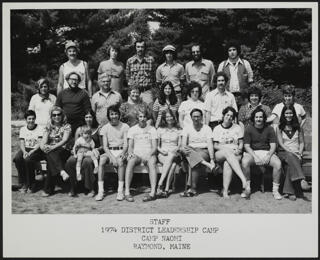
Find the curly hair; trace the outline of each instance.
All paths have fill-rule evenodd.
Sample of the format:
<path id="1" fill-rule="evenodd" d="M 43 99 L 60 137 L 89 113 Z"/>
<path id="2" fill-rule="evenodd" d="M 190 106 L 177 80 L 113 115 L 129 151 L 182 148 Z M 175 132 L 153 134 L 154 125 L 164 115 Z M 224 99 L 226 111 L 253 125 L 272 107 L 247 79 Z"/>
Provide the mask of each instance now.
<path id="1" fill-rule="evenodd" d="M 261 112 L 263 113 L 263 117 L 264 123 L 265 125 L 267 118 L 267 116 L 265 112 L 261 107 L 257 107 L 251 114 L 250 119 L 253 124 L 254 124 L 254 121 L 256 113 Z"/>
<path id="2" fill-rule="evenodd" d="M 233 119 L 234 119 L 236 118 L 238 113 L 237 112 L 233 107 L 229 106 L 225 108 L 224 108 L 222 112 L 223 117 L 223 119 L 225 115 L 230 111 L 233 113 Z"/>

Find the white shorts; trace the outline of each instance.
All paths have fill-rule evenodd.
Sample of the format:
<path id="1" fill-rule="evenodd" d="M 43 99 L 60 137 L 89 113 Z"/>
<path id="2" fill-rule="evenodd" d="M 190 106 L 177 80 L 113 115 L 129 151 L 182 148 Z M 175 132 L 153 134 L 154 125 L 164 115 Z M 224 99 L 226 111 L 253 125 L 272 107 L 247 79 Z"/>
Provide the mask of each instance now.
<path id="1" fill-rule="evenodd" d="M 261 159 L 265 157 L 269 151 L 265 150 L 254 150 L 254 153 Z M 243 154 L 247 154 L 251 156 L 249 153 L 246 152 Z"/>

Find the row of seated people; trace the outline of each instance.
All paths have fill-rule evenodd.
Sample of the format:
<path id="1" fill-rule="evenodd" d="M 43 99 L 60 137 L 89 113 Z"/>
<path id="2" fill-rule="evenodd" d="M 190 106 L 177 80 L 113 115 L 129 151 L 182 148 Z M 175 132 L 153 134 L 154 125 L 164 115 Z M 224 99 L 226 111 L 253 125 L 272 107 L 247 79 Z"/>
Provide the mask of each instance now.
<path id="1" fill-rule="evenodd" d="M 78 127 L 75 135 L 76 139 L 73 148 L 73 155 L 70 156 L 70 138 L 72 134 L 72 127 L 68 122 L 63 110 L 56 106 L 51 109 L 49 122 L 43 130 L 35 124 L 36 115 L 34 111 L 27 111 L 26 116 L 27 126 L 20 130 L 20 150 L 14 160 L 18 170 L 20 181 L 23 185 L 21 192 L 33 192 L 34 184 L 34 166 L 36 162 L 45 158 L 47 162 L 47 175 L 44 186 L 43 197 L 53 194 L 57 176 L 61 176 L 65 180 L 70 179 L 70 196 L 76 196 L 77 181 L 83 180 L 89 196 L 94 196 L 95 174 L 98 174 L 98 193 L 95 200 L 103 200 L 104 165 L 111 162 L 118 171 L 118 187 L 117 200 L 133 201 L 130 191 L 134 165 L 144 164 L 148 167 L 151 187 L 151 191 L 142 201 L 149 201 L 154 200 L 158 197 L 167 197 L 173 172 L 177 164 L 181 164 L 190 169 L 188 181 L 190 188 L 180 195 L 186 197 L 197 195 L 198 178 L 203 166 L 208 167 L 211 171 L 215 170 L 217 163 L 223 167 L 223 197 L 228 198 L 228 191 L 233 171 L 241 179 L 243 188 L 242 197 L 250 199 L 250 166 L 254 164 L 261 165 L 270 165 L 273 169 L 273 195 L 275 199 L 282 199 L 279 191 L 281 168 L 281 159 L 285 166 L 286 177 L 283 191 L 289 198 L 294 199 L 298 196 L 305 198 L 301 190 L 310 188 L 305 181 L 300 162 L 304 146 L 303 132 L 294 105 L 284 105 L 281 112 L 279 127 L 275 133 L 274 129 L 267 125 L 267 116 L 262 106 L 256 106 L 255 110 L 251 111 L 250 122 L 244 131 L 236 122 L 237 111 L 232 107 L 226 107 L 222 112 L 222 119 L 219 124 L 211 128 L 203 121 L 204 112 L 198 108 L 193 108 L 189 114 L 191 122 L 184 124 L 182 130 L 178 127 L 177 115 L 170 109 L 162 110 L 160 123 L 157 130 L 148 122 L 149 116 L 148 110 L 142 106 L 138 107 L 136 115 L 137 123 L 132 126 L 120 121 L 121 113 L 117 105 L 109 107 L 107 113 L 108 123 L 100 128 L 92 111 L 88 111 L 84 116 L 85 126 Z M 163 164 L 161 176 L 157 186 L 157 174 L 156 170 L 157 154 L 159 161 Z M 279 146 L 278 156 L 275 154 L 278 142 Z"/>

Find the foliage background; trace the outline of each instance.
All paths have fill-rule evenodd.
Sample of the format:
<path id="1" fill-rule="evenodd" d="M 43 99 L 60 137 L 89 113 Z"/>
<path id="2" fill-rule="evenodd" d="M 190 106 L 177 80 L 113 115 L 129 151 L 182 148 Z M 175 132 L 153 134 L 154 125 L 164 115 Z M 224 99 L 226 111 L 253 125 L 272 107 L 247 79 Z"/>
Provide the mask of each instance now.
<path id="1" fill-rule="evenodd" d="M 242 57 L 249 60 L 253 68 L 255 84 L 263 90 L 264 96 L 264 102 L 272 107 L 281 100 L 281 86 L 286 83 L 294 84 L 297 88 L 297 101 L 305 106 L 306 110 L 311 114 L 311 97 L 312 93 L 311 78 L 311 67 L 312 61 L 311 52 L 311 9 L 97 9 L 57 10 L 11 10 L 11 64 L 12 118 L 23 118 L 23 112 L 27 108 L 31 95 L 35 93 L 35 81 L 41 76 L 47 76 L 52 84 L 52 90 L 54 94 L 57 83 L 59 66 L 67 60 L 64 51 L 64 41 L 69 40 L 77 40 L 80 44 L 81 51 L 80 58 L 89 62 L 90 72 L 95 87 L 97 76 L 96 72 L 100 62 L 108 57 L 106 51 L 109 44 L 115 41 L 121 45 L 121 55 L 120 60 L 124 63 L 134 53 L 133 42 L 137 34 L 147 39 L 148 50 L 155 58 L 158 64 L 163 62 L 161 52 L 163 46 L 170 43 L 176 46 L 179 60 L 183 65 L 191 59 L 189 48 L 193 43 L 198 42 L 202 44 L 204 57 L 213 61 L 216 69 L 219 63 L 226 58 L 226 52 L 224 48 L 227 41 L 235 39 L 241 43 Z"/>

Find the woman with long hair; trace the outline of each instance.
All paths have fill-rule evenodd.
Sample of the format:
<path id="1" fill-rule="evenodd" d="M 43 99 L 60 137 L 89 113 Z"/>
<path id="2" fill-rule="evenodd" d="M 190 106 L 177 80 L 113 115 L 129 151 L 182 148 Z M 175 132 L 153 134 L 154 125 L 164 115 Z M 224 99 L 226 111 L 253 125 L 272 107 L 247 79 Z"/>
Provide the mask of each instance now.
<path id="1" fill-rule="evenodd" d="M 67 121 L 64 112 L 60 107 L 54 106 L 50 113 L 50 119 L 47 125 L 44 130 L 42 141 L 40 145 L 41 150 L 46 154 L 47 168 L 47 175 L 44 186 L 44 191 L 42 196 L 46 197 L 53 194 L 56 182 L 57 176 L 60 174 L 64 181 L 68 179 L 69 176 L 64 169 L 64 165 L 66 161 L 70 154 L 70 150 L 68 149 L 67 144 L 70 138 L 71 134 L 71 125 Z"/>
<path id="2" fill-rule="evenodd" d="M 302 128 L 300 126 L 298 118 L 295 109 L 293 105 L 289 105 L 288 107 L 284 107 L 281 114 L 279 126 L 279 131 L 277 131 L 277 135 L 279 146 L 279 152 L 278 154 L 284 165 L 285 175 L 285 180 L 283 188 L 283 192 L 286 198 L 289 198 L 290 200 L 294 200 L 298 197 L 306 199 L 302 191 L 310 189 L 309 184 L 305 181 L 305 177 L 301 166 L 301 162 L 304 148 L 304 136 Z"/>
<path id="3" fill-rule="evenodd" d="M 158 128 L 162 118 L 163 113 L 162 112 L 168 109 L 170 109 L 173 113 L 176 118 L 177 118 L 177 113 L 179 105 L 173 85 L 170 81 L 166 81 L 161 84 L 161 86 L 159 96 L 155 101 L 153 105 L 153 116 L 155 123 L 155 128 Z"/>
<path id="4" fill-rule="evenodd" d="M 163 165 L 160 179 L 158 183 L 157 196 L 163 198 L 167 198 L 169 194 L 169 190 L 173 175 L 177 164 L 177 160 L 179 157 L 179 150 L 181 142 L 181 130 L 179 130 L 177 124 L 177 120 L 172 110 L 168 109 L 163 111 L 162 110 L 161 121 L 159 127 L 157 130 L 158 138 L 158 158 L 159 162 Z M 166 184 L 164 188 L 163 183 L 166 177 L 167 177 Z"/>
<path id="5" fill-rule="evenodd" d="M 94 156 L 98 158 L 103 152 L 102 143 L 100 133 L 100 128 L 96 119 L 94 112 L 90 109 L 86 111 L 84 118 L 85 125 L 77 128 L 75 135 L 75 140 L 80 137 L 83 130 L 84 126 L 91 128 L 91 137 L 95 145 L 95 149 L 93 149 Z M 96 179 L 95 175 L 97 172 L 97 168 L 94 172 L 94 164 L 90 156 L 86 156 L 83 160 L 81 166 L 80 175 L 81 173 L 81 180 L 83 180 L 85 189 L 87 190 L 87 195 L 92 198 L 95 194 L 94 189 L 94 184 Z M 77 181 L 76 164 L 77 160 L 74 156 L 70 156 L 66 164 L 66 170 L 70 177 L 70 181 L 71 187 L 70 191 L 69 196 L 74 197 L 77 193 L 76 191 Z"/>

